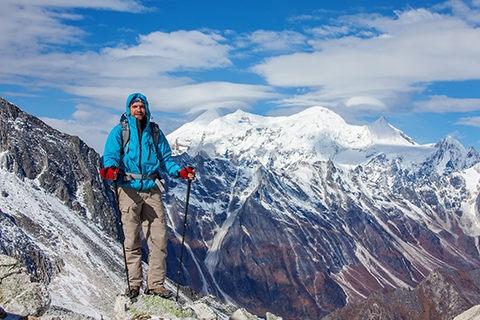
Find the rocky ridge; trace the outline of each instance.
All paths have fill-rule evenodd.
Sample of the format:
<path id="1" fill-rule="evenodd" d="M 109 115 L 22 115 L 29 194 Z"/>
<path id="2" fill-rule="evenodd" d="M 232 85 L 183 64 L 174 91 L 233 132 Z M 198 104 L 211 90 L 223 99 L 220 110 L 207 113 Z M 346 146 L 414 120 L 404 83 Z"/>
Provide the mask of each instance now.
<path id="1" fill-rule="evenodd" d="M 403 289 L 382 289 L 373 293 L 363 302 L 349 305 L 326 316 L 321 320 L 364 320 L 381 319 L 404 320 L 480 320 L 480 269 L 473 271 L 455 271 L 450 269 L 440 268 L 433 272 L 413 290 Z M 261 320 L 263 319 L 231 304 L 223 304 L 212 296 L 201 297 L 190 289 L 182 286 L 178 302 L 154 296 L 142 295 L 132 300 L 122 295 L 117 296 L 114 308 L 117 320 L 151 319 L 156 320 L 188 320 L 192 319 L 217 320 Z M 104 317 L 91 317 L 56 306 L 51 306 L 50 296 L 45 285 L 40 282 L 32 281 L 24 266 L 15 259 L 5 255 L 0 255 L 0 319 L 15 320 L 100 320 Z M 267 312 L 265 320 L 281 320 L 282 318 Z"/>
<path id="2" fill-rule="evenodd" d="M 11 257 L 0 254 L 0 319 L 49 320 L 96 320 L 103 319 L 103 316 L 91 317 L 57 306 L 51 306 L 50 295 L 45 284 L 32 280 L 25 267 L 17 260 Z M 145 318 L 154 319 L 205 319 L 218 320 L 222 319 L 241 320 L 262 320 L 244 309 L 222 303 L 212 296 L 201 297 L 186 288 L 181 288 L 178 302 L 154 296 L 142 295 L 132 300 L 123 295 L 117 296 L 114 309 L 117 320 L 129 320 Z M 266 320 L 280 320 L 281 318 L 268 312 Z"/>
<path id="3" fill-rule="evenodd" d="M 39 119 L 27 113 L 5 100 L 0 98 L 0 149 L 3 155 L 2 160 L 2 166 L 8 170 L 17 174 L 18 178 L 36 180 L 41 188 L 57 197 L 73 210 L 92 221 L 112 236 L 116 236 L 115 217 L 109 196 L 108 187 L 98 173 L 101 159 L 97 153 L 76 136 L 72 136 L 60 132 L 47 125 Z"/>
<path id="4" fill-rule="evenodd" d="M 37 118 L 27 113 L 0 97 L 0 167 L 16 174 L 18 178 L 24 181 L 34 181 L 36 186 L 55 196 L 80 216 L 91 221 L 107 234 L 113 237 L 117 236 L 117 225 L 115 221 L 115 214 L 112 204 L 112 194 L 98 173 L 100 162 L 100 156 L 77 137 L 68 135 L 60 132 L 47 125 Z M 25 215 L 19 216 L 14 220 L 5 218 L 5 214 L 0 208 L 0 219 L 3 223 L 14 224 L 18 232 L 12 232 L 7 240 L 6 236 L 0 237 L 0 247 L 2 252 L 15 257 L 27 265 L 28 270 L 36 277 L 47 284 L 57 272 L 62 264 L 58 261 L 52 261 L 36 246 L 35 242 L 25 236 L 25 231 L 31 234 L 37 232 L 38 227 Z M 9 195 L 9 190 L 2 190 L 0 195 L 6 199 Z"/>
<path id="5" fill-rule="evenodd" d="M 440 268 L 430 274 L 414 289 L 407 289 L 403 288 L 391 289 L 384 288 L 370 295 L 366 300 L 356 304 L 349 305 L 326 316 L 321 320 L 363 320 L 380 319 L 403 320 L 438 320 L 461 319 L 456 317 L 480 304 L 480 270 L 468 271 L 456 271 L 444 268 Z"/>

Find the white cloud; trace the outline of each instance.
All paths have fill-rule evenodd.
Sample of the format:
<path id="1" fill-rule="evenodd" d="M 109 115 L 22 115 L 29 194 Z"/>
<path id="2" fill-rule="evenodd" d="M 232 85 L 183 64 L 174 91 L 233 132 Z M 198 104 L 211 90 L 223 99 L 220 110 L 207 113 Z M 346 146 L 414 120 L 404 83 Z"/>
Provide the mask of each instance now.
<path id="1" fill-rule="evenodd" d="M 83 16 L 66 11 L 78 8 L 87 8 L 92 9 L 137 12 L 148 11 L 149 9 L 141 5 L 139 1 L 133 0 L 20 0 L 2 0 L 0 3 L 0 19 L 2 22 L 0 25 L 0 55 L 11 53 L 22 56 L 33 52 L 44 53 L 52 50 L 54 45 L 64 44 L 81 41 L 81 37 L 87 34 L 78 27 L 68 25 L 63 22 L 70 20 L 82 20 Z"/>
<path id="2" fill-rule="evenodd" d="M 21 6 L 16 3 L 8 1 L 2 1 L 0 4 L 0 19 L 2 22 L 0 25 L 0 53 L 2 56 L 11 55 L 21 58 L 29 54 L 43 52 L 53 45 L 64 44 L 78 41 L 78 37 L 83 35 L 84 31 L 76 27 L 68 26 L 62 23 L 57 13 L 35 6 Z"/>
<path id="3" fill-rule="evenodd" d="M 312 98 L 319 102 L 344 102 L 356 96 L 368 97 L 372 101 L 379 101 L 385 104 L 395 96 L 413 94 L 421 89 L 418 84 L 439 81 L 450 81 L 480 79 L 480 65 L 477 60 L 480 55 L 480 28 L 455 15 L 435 13 L 424 9 L 409 9 L 402 12 L 397 12 L 395 17 L 388 17 L 377 15 L 362 15 L 343 17 L 339 19 L 351 32 L 339 38 L 325 39 L 323 34 L 316 39 L 308 41 L 317 51 L 310 53 L 303 52 L 268 58 L 251 69 L 265 78 L 270 85 L 284 87 L 308 87 L 312 90 L 305 97 L 305 105 L 313 103 Z M 302 100 L 302 95 L 295 96 L 297 102 Z M 378 108 L 378 103 L 373 103 L 372 110 Z M 286 100 L 287 104 L 291 106 L 291 100 Z M 373 35 L 365 38 L 366 33 Z M 470 9 L 472 17 L 474 11 Z"/>
<path id="4" fill-rule="evenodd" d="M 277 98 L 279 96 L 272 87 L 257 85 L 237 84 L 225 82 L 208 82 L 198 84 L 166 89 L 161 89 L 153 93 L 153 97 L 162 103 L 161 109 L 164 110 L 195 113 L 204 110 L 221 108 L 230 110 L 243 109 L 248 109 L 260 100 Z"/>
<path id="5" fill-rule="evenodd" d="M 18 92 L 8 92 L 6 91 L 1 93 L 6 96 L 23 97 L 32 97 L 36 98 L 41 96 L 37 94 L 26 93 Z"/>
<path id="6" fill-rule="evenodd" d="M 347 34 L 351 31 L 349 26 L 347 25 L 341 26 L 337 26 L 321 25 L 323 26 L 316 27 L 311 29 L 310 32 L 316 37 L 322 38 L 325 37 L 335 37 L 342 36 Z"/>
<path id="7" fill-rule="evenodd" d="M 324 105 L 352 115 L 368 111 L 387 113 L 410 104 L 414 95 L 422 93 L 429 82 L 480 79 L 480 30 L 477 26 L 479 11 L 459 0 L 452 0 L 434 8 L 437 12 L 424 9 L 407 9 L 390 16 L 358 14 L 340 17 L 330 25 L 322 24 L 315 28 L 305 29 L 304 34 L 290 30 L 280 31 L 260 30 L 234 38 L 234 33 L 205 30 L 163 32 L 155 31 L 137 36 L 136 44 L 117 43 L 92 52 L 81 47 L 87 33 L 82 29 L 68 25 L 69 21 L 85 18 L 72 10 L 76 8 L 138 12 L 149 10 L 136 0 L 5 0 L 0 3 L 0 82 L 36 88 L 58 88 L 79 97 L 79 101 L 124 111 L 126 97 L 133 92 L 142 92 L 148 96 L 153 110 L 183 113 L 194 113 L 212 108 L 235 109 L 249 109 L 260 101 L 278 99 L 281 107 Z M 268 85 L 249 85 L 224 82 L 222 76 L 212 79 L 211 74 L 193 79 L 202 72 L 223 69 L 233 69 L 240 54 L 244 57 L 275 55 L 256 65 L 252 70 L 266 79 Z M 414 105 L 419 111 L 444 112 L 453 105 L 460 110 L 477 110 L 476 101 L 435 97 Z M 281 96 L 275 89 L 306 88 L 295 95 Z M 296 22 L 308 20 L 313 24 L 317 16 L 297 16 Z M 73 52 L 69 44 L 75 44 L 77 51 Z"/>
<path id="8" fill-rule="evenodd" d="M 365 105 L 371 108 L 371 106 L 375 106 L 380 110 L 386 110 L 387 108 L 385 104 L 381 101 L 377 99 L 370 97 L 359 96 L 355 96 L 347 100 L 345 105 L 348 107 L 355 107 Z"/>
<path id="9" fill-rule="evenodd" d="M 144 36 L 140 36 L 138 44 L 123 48 L 105 48 L 101 52 L 69 53 L 54 52 L 44 54 L 34 52 L 20 57 L 16 54 L 5 49 L 0 62 L 0 71 L 3 77 L 10 79 L 10 75 L 31 77 L 39 79 L 52 85 L 66 83 L 86 84 L 94 82 L 101 85 L 105 85 L 122 79 L 131 83 L 133 79 L 153 81 L 163 80 L 167 77 L 174 82 L 166 73 L 190 69 L 210 69 L 227 66 L 232 64 L 227 57 L 230 46 L 218 43 L 223 39 L 214 33 L 207 34 L 196 31 L 178 31 L 170 33 L 155 32 Z"/>
<path id="10" fill-rule="evenodd" d="M 65 90 L 76 95 L 86 97 L 96 104 L 110 107 L 121 111 L 125 110 L 127 97 L 130 93 L 141 92 L 147 96 L 152 111 L 161 111 L 179 113 L 195 113 L 204 110 L 221 108 L 231 110 L 242 109 L 246 110 L 259 101 L 265 99 L 271 99 L 280 98 L 279 94 L 275 92 L 273 88 L 268 86 L 237 84 L 225 82 L 207 82 L 198 84 L 180 85 L 171 87 L 167 86 L 154 86 L 150 85 L 131 87 L 88 87 L 84 86 L 70 87 Z"/>
<path id="11" fill-rule="evenodd" d="M 446 96 L 443 95 L 439 96 L 431 96 L 428 100 L 422 101 L 418 101 L 414 103 L 418 110 L 418 111 L 425 112 L 447 113 L 450 112 L 469 112 L 476 111 L 480 110 L 480 99 L 462 99 L 450 98 Z"/>
<path id="12" fill-rule="evenodd" d="M 465 118 L 460 118 L 455 124 L 467 125 L 471 126 L 478 127 L 480 128 L 480 117 L 463 117 Z"/>
<path id="13" fill-rule="evenodd" d="M 79 136 L 88 145 L 96 150 L 98 154 L 103 154 L 104 145 L 107 137 L 112 128 L 119 123 L 120 115 L 115 115 L 105 110 L 92 107 L 93 106 L 82 104 L 76 106 L 77 110 L 72 114 L 72 119 L 66 120 L 47 118 L 41 118 L 44 122 L 62 132 L 72 135 Z"/>
<path id="14" fill-rule="evenodd" d="M 318 20 L 321 18 L 316 16 L 303 14 L 304 15 L 295 15 L 288 18 L 286 20 L 292 23 L 298 23 L 306 21 Z"/>
<path id="15" fill-rule="evenodd" d="M 147 66 L 146 70 L 142 70 L 144 75 L 150 69 L 150 76 L 159 73 L 175 71 L 179 69 L 208 69 L 228 66 L 233 63 L 227 58 L 228 52 L 232 49 L 230 46 L 219 44 L 226 39 L 216 33 L 204 33 L 197 31 L 186 31 L 182 30 L 170 33 L 158 32 L 153 32 L 147 35 L 140 35 L 138 39 L 138 45 L 132 46 L 125 48 L 105 48 L 100 55 L 109 61 L 116 61 L 128 68 L 129 64 L 123 64 L 130 61 L 134 69 L 142 66 Z M 119 68 L 114 68 L 117 72 Z"/>
<path id="16" fill-rule="evenodd" d="M 291 51 L 303 47 L 306 43 L 307 37 L 297 32 L 286 30 L 280 32 L 274 31 L 258 30 L 248 35 L 243 35 L 237 39 L 237 45 L 241 47 L 247 47 L 252 46 L 257 51 L 273 51 L 277 52 L 286 51 Z"/>
<path id="17" fill-rule="evenodd" d="M 158 110 L 183 113 L 194 112 L 211 108 L 248 108 L 262 98 L 273 96 L 271 87 L 214 82 L 199 84 L 185 76 L 177 76 L 173 73 L 185 71 L 199 71 L 230 67 L 232 63 L 228 57 L 233 47 L 223 43 L 227 40 L 215 31 L 196 31 L 152 32 L 148 34 L 139 35 L 135 44 L 105 47 L 97 52 L 87 51 L 65 52 L 68 44 L 81 44 L 86 33 L 80 28 L 68 26 L 65 20 L 80 19 L 84 17 L 60 10 L 83 7 L 88 8 L 139 12 L 142 8 L 138 1 L 116 0 L 90 1 L 22 0 L 0 2 L 0 56 L 0 82 L 21 85 L 35 89 L 49 88 L 59 88 L 68 93 L 78 96 L 80 101 L 123 111 L 125 107 L 125 99 L 131 92 L 144 92 L 152 102 L 152 111 Z M 48 122 L 72 134 L 77 134 L 84 129 L 84 136 L 94 136 L 99 133 L 96 125 L 90 127 L 88 121 L 81 121 L 83 106 L 68 121 L 47 119 Z"/>
<path id="18" fill-rule="evenodd" d="M 448 8 L 452 10 L 455 15 L 466 21 L 470 22 L 479 23 L 480 21 L 480 10 L 472 10 L 465 2 L 458 0 L 450 0 L 436 6 L 436 8 L 443 9 Z M 478 7 L 479 1 L 475 0 L 471 2 L 473 7 Z"/>
<path id="19" fill-rule="evenodd" d="M 1 0 L 5 3 L 9 2 L 22 7 L 29 6 L 41 7 L 64 8 L 84 8 L 97 9 L 121 11 L 132 12 L 137 12 L 149 10 L 141 4 L 140 1 L 134 0 Z"/>
<path id="20" fill-rule="evenodd" d="M 35 87 L 57 87 L 69 93 L 88 98 L 92 98 L 100 105 L 114 107 L 123 106 L 123 100 L 129 92 L 135 92 L 155 87 L 154 93 L 163 89 L 194 83 L 192 79 L 185 77 L 172 75 L 171 73 L 184 70 L 205 70 L 223 67 L 231 65 L 231 61 L 227 57 L 232 47 L 219 43 L 225 39 L 214 32 L 204 33 L 197 31 L 178 31 L 170 33 L 156 32 L 139 36 L 137 44 L 123 47 L 105 48 L 99 52 L 71 53 L 54 52 L 48 53 L 40 53 L 35 50 L 27 54 L 23 50 L 21 56 L 11 51 L 5 50 L 0 61 L 0 81 L 11 84 L 17 84 Z M 248 96 L 240 100 L 251 99 Z M 27 41 L 21 38 L 20 42 Z"/>

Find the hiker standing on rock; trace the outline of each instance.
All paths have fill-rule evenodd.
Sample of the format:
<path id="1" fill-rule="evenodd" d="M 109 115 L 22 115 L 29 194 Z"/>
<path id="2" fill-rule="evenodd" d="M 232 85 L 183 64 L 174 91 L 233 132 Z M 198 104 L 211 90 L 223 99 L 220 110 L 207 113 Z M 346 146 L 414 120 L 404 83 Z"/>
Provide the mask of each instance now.
<path id="1" fill-rule="evenodd" d="M 182 169 L 171 157 L 171 149 L 163 133 L 159 130 L 158 125 L 150 121 L 150 113 L 147 98 L 138 92 L 129 96 L 126 103 L 126 112 L 122 117 L 119 125 L 113 128 L 107 139 L 103 157 L 104 167 L 100 172 L 101 176 L 116 182 L 117 188 L 118 206 L 122 214 L 121 221 L 123 225 L 125 258 L 129 285 L 125 293 L 132 298 L 138 296 L 143 282 L 140 230 L 140 226 L 147 241 L 149 252 L 146 294 L 153 294 L 168 298 L 174 294 L 163 286 L 166 276 L 167 236 L 166 216 L 162 201 L 161 194 L 165 192 L 164 182 L 160 177 L 157 171 L 161 170 L 174 178 L 195 180 L 195 169 L 190 167 Z"/>

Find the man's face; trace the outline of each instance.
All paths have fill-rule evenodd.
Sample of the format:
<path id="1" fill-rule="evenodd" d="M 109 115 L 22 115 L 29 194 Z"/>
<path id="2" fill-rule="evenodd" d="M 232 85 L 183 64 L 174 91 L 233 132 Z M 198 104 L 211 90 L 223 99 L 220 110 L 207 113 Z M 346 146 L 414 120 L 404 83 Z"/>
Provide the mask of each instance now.
<path id="1" fill-rule="evenodd" d="M 146 113 L 145 103 L 140 102 L 139 101 L 134 103 L 130 106 L 130 111 L 131 115 L 140 120 L 141 120 L 145 117 Z"/>

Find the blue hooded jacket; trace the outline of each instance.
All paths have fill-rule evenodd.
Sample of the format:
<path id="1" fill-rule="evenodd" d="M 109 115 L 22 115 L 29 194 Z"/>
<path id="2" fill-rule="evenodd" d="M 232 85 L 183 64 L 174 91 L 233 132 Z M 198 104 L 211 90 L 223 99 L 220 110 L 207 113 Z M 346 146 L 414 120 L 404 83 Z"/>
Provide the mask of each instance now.
<path id="1" fill-rule="evenodd" d="M 130 130 L 129 146 L 122 151 L 122 126 L 119 124 L 113 128 L 108 137 L 105 146 L 103 159 L 104 167 L 108 167 L 115 166 L 119 168 L 120 173 L 124 172 L 136 174 L 151 175 L 160 170 L 175 178 L 179 177 L 179 173 L 182 168 L 171 158 L 171 149 L 165 135 L 160 131 L 158 145 L 155 146 L 151 128 L 149 107 L 146 97 L 140 93 L 134 93 L 127 98 L 126 105 L 126 113 Z M 146 126 L 142 133 L 140 138 L 137 124 L 137 120 L 130 112 L 130 104 L 135 98 L 139 98 L 145 103 L 146 113 Z M 154 180 L 146 179 L 138 179 L 127 181 L 123 181 L 121 173 L 117 182 L 119 186 L 129 187 L 138 190 L 146 190 L 157 187 L 157 185 Z"/>

